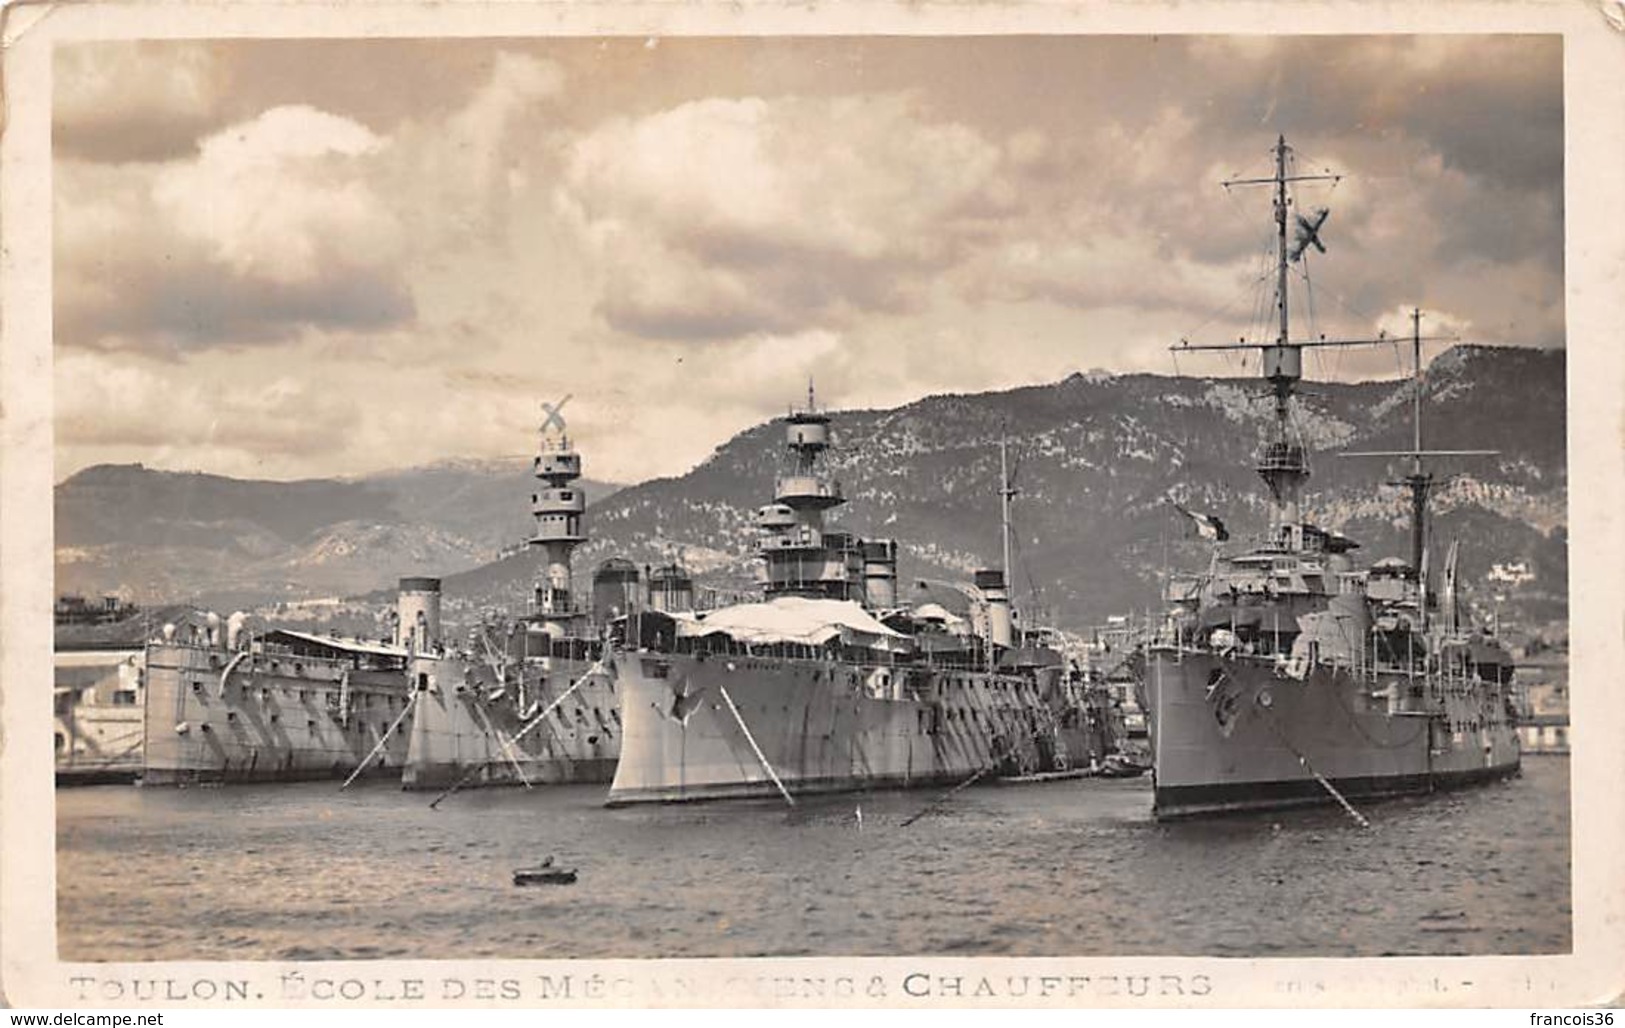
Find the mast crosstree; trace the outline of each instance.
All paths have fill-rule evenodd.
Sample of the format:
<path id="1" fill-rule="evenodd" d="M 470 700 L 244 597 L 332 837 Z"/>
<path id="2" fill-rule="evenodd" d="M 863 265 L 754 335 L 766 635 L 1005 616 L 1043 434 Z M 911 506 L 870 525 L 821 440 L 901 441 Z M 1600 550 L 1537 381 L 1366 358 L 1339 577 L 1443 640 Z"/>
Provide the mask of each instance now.
<path id="1" fill-rule="evenodd" d="M 1425 384 L 1425 374 L 1421 357 L 1421 345 L 1424 339 L 1420 332 L 1421 310 L 1412 309 L 1413 388 L 1412 405 L 1413 446 L 1410 450 L 1387 451 L 1351 451 L 1343 453 L 1342 457 L 1405 457 L 1410 459 L 1410 471 L 1406 476 L 1389 484 L 1404 487 L 1410 491 L 1411 514 L 1411 568 L 1424 591 L 1428 588 L 1424 571 L 1427 505 L 1434 479 L 1424 464 L 1424 458 L 1451 456 L 1493 456 L 1500 452 L 1495 450 L 1424 450 L 1421 407 Z M 1425 626 L 1427 617 L 1425 601 L 1421 606 L 1420 616 Z"/>
<path id="2" fill-rule="evenodd" d="M 1307 348 L 1377 345 L 1394 342 L 1384 333 L 1368 338 L 1294 340 L 1291 336 L 1288 290 L 1289 265 L 1311 244 L 1324 251 L 1318 233 L 1328 214 L 1324 209 L 1317 211 L 1313 220 L 1298 216 L 1301 245 L 1290 245 L 1288 239 L 1292 202 L 1287 189 L 1289 183 L 1309 181 L 1341 181 L 1341 174 L 1289 174 L 1287 168 L 1288 147 L 1282 134 L 1273 149 L 1274 174 L 1266 178 L 1234 178 L 1221 183 L 1225 186 L 1272 185 L 1276 228 L 1276 274 L 1278 333 L 1272 342 L 1255 343 L 1193 344 L 1186 340 L 1171 348 L 1174 352 L 1256 350 L 1261 352 L 1262 376 L 1273 386 L 1275 421 L 1269 441 L 1265 445 L 1254 468 L 1270 489 L 1272 500 L 1269 547 L 1297 553 L 1305 547 L 1300 493 L 1310 474 L 1305 447 L 1292 433 L 1290 422 L 1291 401 L 1302 374 L 1302 351 Z M 1415 334 L 1419 369 L 1421 335 Z M 1415 452 L 1421 454 L 1419 436 Z"/>

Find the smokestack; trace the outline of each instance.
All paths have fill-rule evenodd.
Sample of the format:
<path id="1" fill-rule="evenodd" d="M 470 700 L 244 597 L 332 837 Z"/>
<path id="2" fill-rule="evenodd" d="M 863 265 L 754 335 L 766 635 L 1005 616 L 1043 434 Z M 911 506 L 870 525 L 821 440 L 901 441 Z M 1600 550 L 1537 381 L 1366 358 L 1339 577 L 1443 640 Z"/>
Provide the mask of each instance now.
<path id="1" fill-rule="evenodd" d="M 429 577 L 403 577 L 399 582 L 398 605 L 398 622 L 396 644 L 416 653 L 433 652 L 440 645 L 440 579 Z"/>
<path id="2" fill-rule="evenodd" d="M 862 544 L 864 568 L 865 605 L 873 610 L 886 610 L 897 606 L 897 549 L 895 540 L 865 540 Z"/>
<path id="3" fill-rule="evenodd" d="M 977 570 L 974 575 L 974 584 L 982 594 L 986 604 L 987 642 L 992 646 L 1009 648 L 1012 644 L 1013 632 L 1010 604 L 1002 570 Z"/>

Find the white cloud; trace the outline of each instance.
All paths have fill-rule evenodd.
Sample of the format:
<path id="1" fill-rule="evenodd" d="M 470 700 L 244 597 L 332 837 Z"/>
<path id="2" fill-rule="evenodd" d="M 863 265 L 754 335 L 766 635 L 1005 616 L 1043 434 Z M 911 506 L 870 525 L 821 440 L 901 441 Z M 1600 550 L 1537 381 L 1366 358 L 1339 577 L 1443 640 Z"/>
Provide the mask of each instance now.
<path id="1" fill-rule="evenodd" d="M 197 133 L 218 117 L 220 69 L 214 51 L 206 44 L 188 42 L 168 43 L 95 42 L 61 45 L 56 50 L 53 78 L 53 145 L 63 153 L 113 161 L 156 161 L 187 153 Z"/>
<path id="2" fill-rule="evenodd" d="M 471 211 L 484 211 L 506 194 L 522 191 L 527 183 L 522 164 L 551 140 L 531 137 L 524 129 L 530 126 L 528 117 L 565 91 L 563 71 L 554 62 L 503 51 L 495 55 L 489 75 L 463 106 L 442 121 L 415 124 L 403 139 L 414 181 L 400 183 L 418 195 L 428 192 L 438 206 L 420 212 L 441 219 L 464 217 Z"/>
<path id="3" fill-rule="evenodd" d="M 1015 239 L 996 250 L 980 268 L 986 275 L 981 279 L 989 296 L 1009 300 L 1043 298 L 1082 308 L 1113 307 L 1215 311 L 1234 301 L 1250 284 L 1249 268 L 1208 264 L 1175 254 L 1151 234 L 1121 236 L 1112 231 L 1070 238 L 1052 236 Z"/>
<path id="4" fill-rule="evenodd" d="M 575 222 L 609 272 L 604 309 L 612 324 L 646 336 L 728 337 L 760 329 L 783 331 L 838 324 L 860 309 L 895 307 L 922 274 L 951 263 L 984 222 L 1009 204 L 999 189 L 1000 148 L 964 126 L 922 119 L 906 96 L 707 99 L 635 119 L 613 118 L 571 144 L 556 203 Z"/>
<path id="5" fill-rule="evenodd" d="M 364 84 L 402 58 L 357 44 L 368 74 L 323 66 L 290 83 L 258 42 L 250 76 L 229 46 L 111 50 L 106 74 L 63 86 L 57 167 L 57 323 L 66 463 L 140 457 L 144 445 L 183 466 L 288 476 L 362 471 L 454 456 L 522 452 L 533 443 L 537 400 L 575 392 L 571 424 L 596 474 L 623 479 L 678 472 L 738 430 L 782 411 L 816 374 L 821 397 L 838 406 L 897 404 L 930 392 L 990 389 L 1055 379 L 1082 367 L 1198 373 L 1225 369 L 1173 364 L 1165 348 L 1179 338 L 1233 338 L 1225 307 L 1243 315 L 1270 227 L 1268 190 L 1223 192 L 1221 179 L 1266 164 L 1277 126 L 1257 123 L 1265 108 L 1313 158 L 1352 175 L 1330 196 L 1329 255 L 1314 255 L 1320 331 L 1366 333 L 1403 303 L 1470 317 L 1483 342 L 1562 340 L 1561 196 L 1551 176 L 1555 70 L 1538 62 L 1485 98 L 1493 74 L 1459 75 L 1470 54 L 1446 48 L 1408 57 L 1403 43 L 1249 41 L 1239 48 L 1195 42 L 1008 45 L 972 88 L 960 43 L 913 41 L 896 51 L 867 40 L 865 74 L 833 77 L 797 55 L 845 53 L 830 41 L 772 43 L 773 59 L 722 68 L 733 42 L 674 39 L 619 57 L 588 43 L 463 43 L 427 93 L 380 96 Z M 162 146 L 93 112 L 123 95 L 121 111 L 154 113 Z M 1526 154 L 1490 178 L 1462 171 L 1500 147 Z M 1371 88 L 1383 55 L 1408 61 L 1404 88 Z M 1379 354 L 1349 354 L 1341 368 L 1362 369 Z"/>
<path id="6" fill-rule="evenodd" d="M 261 454 L 274 453 L 279 461 L 306 459 L 326 448 L 342 449 L 338 440 L 360 420 L 360 412 L 339 394 L 325 389 L 297 364 L 277 370 L 284 358 L 267 353 L 261 367 L 245 368 L 241 362 L 221 363 L 210 369 L 213 374 L 177 376 L 169 363 L 120 353 L 59 353 L 55 364 L 57 445 L 72 448 L 114 440 L 122 448 L 154 452 L 157 461 L 200 450 L 234 455 L 231 463 L 239 470 L 257 466 Z"/>
<path id="7" fill-rule="evenodd" d="M 169 48 L 160 60 L 153 53 L 138 46 L 81 44 L 61 47 L 56 65 L 54 80 L 53 115 L 62 122 L 100 121 L 115 112 L 127 118 L 140 112 L 155 113 L 174 119 L 191 119 L 205 115 L 214 107 L 213 84 L 216 63 L 208 50 L 200 45 Z"/>
<path id="8" fill-rule="evenodd" d="M 397 251 L 401 238 L 396 217 L 368 180 L 369 160 L 385 149 L 386 142 L 358 123 L 305 106 L 284 106 L 267 111 L 249 122 L 229 127 L 204 140 L 196 160 L 167 165 L 159 174 L 152 191 L 160 213 L 183 234 L 205 245 L 214 257 L 238 273 L 289 283 L 310 281 L 329 272 L 332 266 L 368 266 L 385 261 Z"/>

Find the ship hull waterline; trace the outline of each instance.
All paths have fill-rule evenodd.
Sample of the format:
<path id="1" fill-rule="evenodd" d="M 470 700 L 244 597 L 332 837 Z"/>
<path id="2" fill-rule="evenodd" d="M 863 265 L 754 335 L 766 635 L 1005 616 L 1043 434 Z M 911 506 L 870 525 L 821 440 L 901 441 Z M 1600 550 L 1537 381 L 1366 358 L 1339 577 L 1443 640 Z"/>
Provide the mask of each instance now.
<path id="1" fill-rule="evenodd" d="M 1347 802 L 1426 794 L 1518 775 L 1522 752 L 1515 729 L 1493 705 L 1498 697 L 1481 682 L 1399 673 L 1362 674 L 1353 669 L 1318 666 L 1296 679 L 1269 662 L 1227 658 L 1204 652 L 1157 650 L 1150 653 L 1145 671 L 1154 755 L 1153 814 L 1159 820 L 1331 804 L 1341 795 Z"/>
<path id="2" fill-rule="evenodd" d="M 403 789 L 414 790 L 554 784 L 607 784 L 612 780 L 619 755 L 620 728 L 615 685 L 606 665 L 584 660 L 555 660 L 545 667 L 524 668 L 525 696 L 508 689 L 496 689 L 489 668 L 463 657 L 419 658 L 411 668 L 418 699 L 402 781 Z"/>
<path id="3" fill-rule="evenodd" d="M 606 806 L 752 799 L 960 785 L 980 775 L 991 781 L 998 766 L 1032 769 L 1074 761 L 1087 762 L 1082 733 L 1049 728 L 1030 684 L 1015 678 L 968 671 L 939 673 L 933 678 L 940 692 L 931 700 L 901 698 L 894 693 L 901 679 L 870 687 L 860 669 L 834 661 L 627 654 L 617 659 L 626 735 Z"/>
<path id="4" fill-rule="evenodd" d="M 410 715 L 405 676 L 399 671 L 356 671 L 344 660 L 228 652 L 212 647 L 155 643 L 148 646 L 144 763 L 138 783 L 147 786 L 231 783 L 288 782 L 347 778 L 365 765 L 360 777 L 398 779 L 407 752 L 407 736 L 400 723 Z"/>

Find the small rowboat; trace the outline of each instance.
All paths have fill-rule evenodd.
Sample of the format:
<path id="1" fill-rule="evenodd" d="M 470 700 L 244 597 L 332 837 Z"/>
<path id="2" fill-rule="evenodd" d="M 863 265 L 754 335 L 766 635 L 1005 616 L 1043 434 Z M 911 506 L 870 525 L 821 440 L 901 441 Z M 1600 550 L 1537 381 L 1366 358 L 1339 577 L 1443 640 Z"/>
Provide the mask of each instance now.
<path id="1" fill-rule="evenodd" d="M 1102 777 L 1117 778 L 1128 778 L 1141 776 L 1149 769 L 1149 765 L 1136 757 L 1115 753 L 1107 756 L 1100 769 L 1099 773 Z"/>
<path id="2" fill-rule="evenodd" d="M 567 885 L 577 882 L 577 871 L 573 869 L 554 868 L 548 864 L 540 867 L 514 870 L 513 881 L 515 886 L 538 885 Z"/>
<path id="3" fill-rule="evenodd" d="M 577 880 L 577 873 L 575 869 L 555 868 L 553 856 L 548 856 L 541 864 L 531 868 L 516 869 L 513 874 L 514 886 L 539 885 L 563 885 L 574 884 Z"/>

